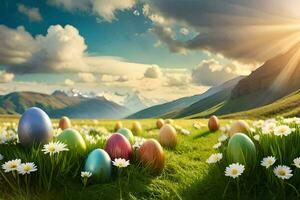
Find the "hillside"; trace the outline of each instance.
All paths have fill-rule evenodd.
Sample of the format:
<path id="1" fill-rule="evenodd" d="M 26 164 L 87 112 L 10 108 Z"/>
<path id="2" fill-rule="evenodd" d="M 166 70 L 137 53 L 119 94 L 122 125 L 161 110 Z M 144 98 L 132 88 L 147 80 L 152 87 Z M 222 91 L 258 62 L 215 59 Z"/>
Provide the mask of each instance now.
<path id="1" fill-rule="evenodd" d="M 196 103 L 199 105 L 203 102 L 207 102 L 206 106 L 207 105 L 213 105 L 214 102 L 219 102 L 223 101 L 229 97 L 231 90 L 244 76 L 241 76 L 226 82 L 218 86 L 213 87 L 208 90 L 202 94 L 186 97 L 181 98 L 173 101 L 158 105 L 147 108 L 127 117 L 130 118 L 153 118 L 157 117 L 172 118 L 184 116 L 184 113 L 190 113 L 195 110 L 190 111 L 190 110 L 185 111 L 185 109 L 192 105 Z M 198 112 L 203 109 L 203 107 L 199 108 L 194 111 Z M 219 99 L 213 100 L 215 96 L 218 96 Z M 212 101 L 209 100 L 212 99 Z"/>
<path id="2" fill-rule="evenodd" d="M 66 115 L 72 118 L 118 118 L 122 117 L 126 115 L 128 111 L 126 108 L 119 105 L 115 103 L 109 101 L 104 98 L 85 98 L 81 96 L 68 96 L 63 93 L 56 92 L 51 95 L 32 92 L 14 92 L 0 97 L 0 114 L 21 114 L 27 109 L 34 106 L 38 107 L 42 109 L 48 113 L 50 117 L 58 118 L 64 115 Z"/>

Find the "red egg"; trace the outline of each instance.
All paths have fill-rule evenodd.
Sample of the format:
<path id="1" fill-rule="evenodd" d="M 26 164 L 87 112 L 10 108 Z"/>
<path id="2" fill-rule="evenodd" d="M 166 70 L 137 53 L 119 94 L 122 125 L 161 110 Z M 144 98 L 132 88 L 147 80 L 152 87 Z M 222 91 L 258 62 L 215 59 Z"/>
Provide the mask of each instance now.
<path id="1" fill-rule="evenodd" d="M 69 118 L 65 116 L 64 116 L 60 119 L 59 124 L 59 128 L 61 128 L 63 130 L 69 128 L 71 128 L 71 122 Z"/>
<path id="2" fill-rule="evenodd" d="M 130 143 L 126 137 L 118 133 L 115 133 L 108 139 L 105 145 L 105 150 L 110 156 L 113 161 L 116 158 L 123 158 L 127 160 L 129 160 L 131 156 L 132 152 L 132 148 L 130 144 Z"/>
<path id="3" fill-rule="evenodd" d="M 218 118 L 214 115 L 212 116 L 211 116 L 208 122 L 208 127 L 211 132 L 214 132 L 218 130 L 219 128 L 219 122 Z"/>
<path id="4" fill-rule="evenodd" d="M 142 166 L 147 167 L 148 167 L 152 170 L 157 173 L 161 173 L 163 170 L 165 162 L 165 158 L 163 149 L 159 143 L 154 139 L 150 139 L 148 140 L 142 144 L 138 151 L 138 159 L 142 165 Z"/>

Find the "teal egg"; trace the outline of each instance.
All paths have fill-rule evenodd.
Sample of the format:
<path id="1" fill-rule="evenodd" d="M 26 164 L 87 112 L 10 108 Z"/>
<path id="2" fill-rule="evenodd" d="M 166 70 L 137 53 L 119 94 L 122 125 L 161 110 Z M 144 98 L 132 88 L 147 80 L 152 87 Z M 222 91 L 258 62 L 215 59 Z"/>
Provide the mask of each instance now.
<path id="1" fill-rule="evenodd" d="M 83 171 L 88 171 L 92 173 L 92 178 L 98 182 L 104 182 L 110 179 L 111 175 L 112 168 L 111 165 L 111 160 L 109 155 L 108 154 L 108 153 L 101 149 L 95 149 L 88 155 L 84 165 Z"/>
<path id="2" fill-rule="evenodd" d="M 254 166 L 256 162 L 256 149 L 254 144 L 250 138 L 246 135 L 242 133 L 237 133 L 231 137 L 228 143 L 227 154 L 228 159 L 229 163 L 239 163 L 248 166 Z"/>
<path id="3" fill-rule="evenodd" d="M 118 129 L 117 133 L 119 133 L 126 137 L 131 144 L 135 143 L 134 142 L 134 137 L 132 131 L 126 128 L 121 128 L 119 129 Z"/>
<path id="4" fill-rule="evenodd" d="M 73 129 L 69 128 L 62 131 L 63 132 L 59 134 L 57 138 L 58 140 L 66 144 L 70 150 L 75 150 L 79 152 L 85 152 L 86 148 L 86 146 L 85 142 L 83 138 L 79 132 Z"/>

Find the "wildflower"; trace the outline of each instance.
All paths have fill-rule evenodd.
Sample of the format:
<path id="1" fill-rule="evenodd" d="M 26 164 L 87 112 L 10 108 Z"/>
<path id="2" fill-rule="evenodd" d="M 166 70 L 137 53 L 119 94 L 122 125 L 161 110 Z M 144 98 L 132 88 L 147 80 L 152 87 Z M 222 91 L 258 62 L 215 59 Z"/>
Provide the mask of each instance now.
<path id="1" fill-rule="evenodd" d="M 190 133 L 190 131 L 186 129 L 180 129 L 181 133 L 185 135 L 189 135 Z"/>
<path id="2" fill-rule="evenodd" d="M 276 127 L 276 123 L 272 122 L 268 122 L 270 123 L 265 123 L 262 128 L 262 133 L 265 134 L 269 134 L 273 132 Z"/>
<path id="3" fill-rule="evenodd" d="M 50 154 L 50 156 L 56 153 L 58 153 L 64 151 L 68 151 L 67 145 L 61 142 L 51 142 L 49 143 L 44 145 L 43 149 L 41 150 L 45 153 L 43 154 Z"/>
<path id="4" fill-rule="evenodd" d="M 230 164 L 227 168 L 226 166 L 225 172 L 225 176 L 230 176 L 228 177 L 236 178 L 241 175 L 244 171 L 245 169 L 244 165 L 242 165 L 238 163 L 232 163 L 234 164 Z"/>
<path id="5" fill-rule="evenodd" d="M 217 154 L 213 154 L 205 161 L 209 164 L 212 164 L 218 162 L 222 159 L 223 156 L 222 153 L 215 153 Z"/>
<path id="6" fill-rule="evenodd" d="M 84 178 L 90 178 L 92 175 L 92 173 L 88 171 L 82 171 L 81 173 L 81 177 Z"/>
<path id="7" fill-rule="evenodd" d="M 135 137 L 135 143 L 133 144 L 133 148 L 137 149 L 141 147 L 140 146 L 146 141 L 144 138 Z"/>
<path id="8" fill-rule="evenodd" d="M 272 156 L 270 156 L 263 158 L 263 160 L 261 161 L 261 165 L 267 168 L 268 168 L 274 164 L 276 160 L 276 158 Z"/>
<path id="9" fill-rule="evenodd" d="M 279 125 L 281 126 L 277 126 L 274 130 L 274 135 L 282 137 L 283 136 L 289 136 L 287 135 L 291 134 L 292 131 L 289 126 L 285 125 Z"/>
<path id="10" fill-rule="evenodd" d="M 298 157 L 293 160 L 293 165 L 294 165 L 298 168 L 300 168 L 300 157 Z"/>
<path id="11" fill-rule="evenodd" d="M 20 159 L 16 159 L 14 160 L 8 161 L 3 164 L 2 167 L 2 168 L 6 174 L 7 173 L 12 171 L 16 171 L 18 166 L 21 164 L 21 160 Z"/>
<path id="12" fill-rule="evenodd" d="M 275 166 L 274 173 L 278 178 L 284 179 L 288 179 L 292 177 L 293 176 L 292 171 L 290 168 L 290 167 L 284 165 L 280 165 L 276 167 Z"/>
<path id="13" fill-rule="evenodd" d="M 0 156 L 0 161 L 4 159 L 4 157 L 1 153 Z"/>
<path id="14" fill-rule="evenodd" d="M 128 166 L 129 164 L 129 160 L 126 160 L 121 158 L 117 158 L 113 161 L 112 161 L 114 166 L 118 167 L 119 168 L 123 168 Z"/>
<path id="15" fill-rule="evenodd" d="M 257 141 L 261 140 L 260 139 L 260 135 L 257 134 L 252 137 Z"/>
<path id="16" fill-rule="evenodd" d="M 225 125 L 227 126 L 222 126 L 220 129 L 221 132 L 225 133 L 229 131 L 230 127 L 229 125 Z"/>
<path id="17" fill-rule="evenodd" d="M 263 120 L 257 120 L 259 121 L 254 121 L 253 124 L 254 127 L 257 128 L 261 128 L 263 126 L 264 122 Z"/>
<path id="18" fill-rule="evenodd" d="M 27 174 L 31 174 L 29 173 L 37 171 L 37 168 L 35 164 L 31 162 L 32 163 L 24 163 L 20 164 L 17 168 L 18 173 L 23 175 Z"/>
<path id="19" fill-rule="evenodd" d="M 219 149 L 217 148 L 221 147 L 222 144 L 219 142 L 214 145 L 213 146 L 214 149 Z"/>
<path id="20" fill-rule="evenodd" d="M 228 138 L 229 137 L 224 134 L 222 134 L 218 139 L 219 142 L 223 142 L 227 140 Z"/>

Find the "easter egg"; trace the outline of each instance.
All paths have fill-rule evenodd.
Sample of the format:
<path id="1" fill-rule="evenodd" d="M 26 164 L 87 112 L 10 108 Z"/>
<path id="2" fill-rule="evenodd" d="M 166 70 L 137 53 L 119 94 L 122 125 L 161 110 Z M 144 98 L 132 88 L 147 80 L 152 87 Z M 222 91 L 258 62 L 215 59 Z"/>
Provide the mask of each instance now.
<path id="1" fill-rule="evenodd" d="M 92 173 L 92 179 L 96 180 L 98 182 L 104 182 L 110 179 L 111 175 L 112 168 L 111 165 L 111 160 L 109 155 L 104 150 L 100 149 L 95 149 L 88 155 L 85 161 L 83 171 L 88 171 Z"/>
<path id="2" fill-rule="evenodd" d="M 219 122 L 218 118 L 214 115 L 212 116 L 211 116 L 208 122 L 208 127 L 211 132 L 214 132 L 218 130 L 219 128 Z"/>
<path id="3" fill-rule="evenodd" d="M 163 119 L 162 119 L 158 119 L 156 123 L 156 126 L 159 130 L 165 123 Z"/>
<path id="4" fill-rule="evenodd" d="M 109 155 L 112 160 L 113 160 L 116 158 L 123 158 L 127 160 L 129 160 L 131 156 L 132 152 L 132 148 L 130 143 L 126 137 L 119 133 L 116 133 L 111 136 L 110 136 L 105 145 L 105 150 Z"/>
<path id="5" fill-rule="evenodd" d="M 135 143 L 134 142 L 134 137 L 131 131 L 132 130 L 130 130 L 126 128 L 120 128 L 117 132 L 121 134 L 126 137 L 131 144 Z"/>
<path id="6" fill-rule="evenodd" d="M 59 124 L 59 128 L 61 128 L 63 130 L 69 128 L 71 128 L 71 122 L 69 118 L 65 116 L 64 116 L 60 119 Z"/>
<path id="7" fill-rule="evenodd" d="M 159 141 L 161 145 L 173 148 L 174 147 L 176 146 L 177 142 L 177 135 L 176 130 L 173 126 L 169 124 L 166 124 L 160 129 L 159 134 Z"/>
<path id="8" fill-rule="evenodd" d="M 227 155 L 229 163 L 238 163 L 246 165 L 250 165 L 254 166 L 254 165 L 256 161 L 256 149 L 254 144 L 252 140 L 246 135 L 242 133 L 237 133 L 231 137 L 228 143 L 227 151 Z"/>
<path id="9" fill-rule="evenodd" d="M 68 145 L 66 146 L 71 150 L 77 151 L 83 153 L 81 152 L 85 152 L 86 148 L 86 146 L 85 142 L 83 138 L 79 132 L 73 129 L 69 128 L 64 130 L 58 135 L 57 139 L 62 142 Z"/>
<path id="10" fill-rule="evenodd" d="M 136 121 L 134 123 L 133 121 L 132 127 L 132 131 L 134 135 L 139 135 L 142 131 L 142 127 L 140 123 L 141 122 Z"/>
<path id="11" fill-rule="evenodd" d="M 142 166 L 150 168 L 153 172 L 160 173 L 161 173 L 164 167 L 165 162 L 165 158 L 163 149 L 159 143 L 154 139 L 148 139 L 148 140 L 144 142 L 138 150 L 138 159 Z"/>
<path id="12" fill-rule="evenodd" d="M 229 133 L 229 135 L 232 136 L 237 133 L 246 133 L 244 134 L 248 133 L 249 129 L 250 129 L 248 123 L 246 121 L 242 120 L 239 120 L 235 122 L 230 126 Z"/>
<path id="13" fill-rule="evenodd" d="M 170 119 L 166 119 L 165 122 L 165 124 L 169 124 L 173 125 L 174 124 L 174 120 Z"/>
<path id="14" fill-rule="evenodd" d="M 53 139 L 53 130 L 51 121 L 47 114 L 42 110 L 41 109 L 36 107 L 32 107 L 25 111 L 22 115 L 19 121 L 18 128 L 18 135 L 20 142 L 23 146 L 31 146 L 35 143 L 46 143 Z"/>
<path id="15" fill-rule="evenodd" d="M 123 126 L 122 122 L 118 121 L 119 122 L 116 122 L 114 130 L 117 131 L 123 127 Z"/>

